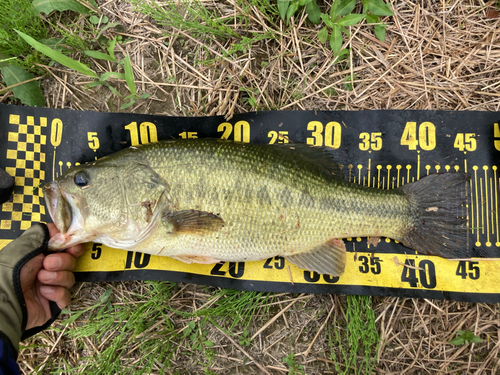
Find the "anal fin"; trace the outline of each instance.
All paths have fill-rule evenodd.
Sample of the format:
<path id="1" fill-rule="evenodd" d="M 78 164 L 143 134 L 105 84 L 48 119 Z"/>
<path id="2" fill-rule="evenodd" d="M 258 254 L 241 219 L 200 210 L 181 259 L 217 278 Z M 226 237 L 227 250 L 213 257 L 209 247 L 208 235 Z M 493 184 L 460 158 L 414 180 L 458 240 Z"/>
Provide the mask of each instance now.
<path id="1" fill-rule="evenodd" d="M 340 276 L 344 273 L 346 261 L 346 248 L 342 239 L 333 239 L 308 251 L 303 253 L 285 256 L 286 259 L 300 268 L 317 272 L 321 274 L 327 274 L 333 276 Z"/>

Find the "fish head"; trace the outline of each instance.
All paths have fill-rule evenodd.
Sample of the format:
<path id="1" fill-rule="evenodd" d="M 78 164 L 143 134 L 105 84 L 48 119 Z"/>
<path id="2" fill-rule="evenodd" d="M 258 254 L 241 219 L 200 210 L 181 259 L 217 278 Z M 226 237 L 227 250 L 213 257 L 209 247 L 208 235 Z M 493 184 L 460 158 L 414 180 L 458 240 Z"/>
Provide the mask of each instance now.
<path id="1" fill-rule="evenodd" d="M 56 250 L 91 241 L 100 242 L 112 247 L 127 249 L 136 245 L 147 237 L 154 229 L 167 207 L 166 186 L 156 172 L 145 163 L 132 160 L 116 160 L 104 158 L 96 162 L 89 163 L 71 168 L 55 180 L 45 185 L 43 189 L 47 207 L 52 220 L 60 232 L 49 241 L 49 248 Z"/>

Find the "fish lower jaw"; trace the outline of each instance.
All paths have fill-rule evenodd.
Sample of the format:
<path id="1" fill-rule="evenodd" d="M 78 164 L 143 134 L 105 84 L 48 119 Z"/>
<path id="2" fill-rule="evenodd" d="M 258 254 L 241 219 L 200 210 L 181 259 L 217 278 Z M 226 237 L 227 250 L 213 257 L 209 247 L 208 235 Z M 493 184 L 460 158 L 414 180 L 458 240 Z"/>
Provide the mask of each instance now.
<path id="1" fill-rule="evenodd" d="M 84 232 L 79 230 L 77 231 L 69 231 L 65 233 L 59 233 L 53 236 L 49 241 L 48 246 L 49 250 L 63 250 L 68 248 L 72 246 L 92 241 L 98 236 L 90 233 Z"/>
<path id="2" fill-rule="evenodd" d="M 48 243 L 48 249 L 51 250 L 61 250 L 66 248 L 67 239 L 65 235 L 61 233 L 59 233 L 50 238 L 50 239 Z"/>

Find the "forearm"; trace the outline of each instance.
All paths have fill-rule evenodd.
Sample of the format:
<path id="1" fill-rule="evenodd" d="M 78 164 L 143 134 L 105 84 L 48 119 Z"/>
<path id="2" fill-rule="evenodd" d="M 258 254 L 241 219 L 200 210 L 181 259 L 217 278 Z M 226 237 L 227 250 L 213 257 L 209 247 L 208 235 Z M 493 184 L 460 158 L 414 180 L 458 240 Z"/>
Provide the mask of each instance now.
<path id="1" fill-rule="evenodd" d="M 45 248 L 49 237 L 49 233 L 46 226 L 40 225 L 35 225 L 23 233 L 23 235 L 0 250 L 0 330 L 6 338 L 8 338 L 16 354 L 22 336 L 25 332 L 27 316 L 26 305 L 21 284 L 20 275 L 22 267 L 31 259 L 42 253 Z"/>

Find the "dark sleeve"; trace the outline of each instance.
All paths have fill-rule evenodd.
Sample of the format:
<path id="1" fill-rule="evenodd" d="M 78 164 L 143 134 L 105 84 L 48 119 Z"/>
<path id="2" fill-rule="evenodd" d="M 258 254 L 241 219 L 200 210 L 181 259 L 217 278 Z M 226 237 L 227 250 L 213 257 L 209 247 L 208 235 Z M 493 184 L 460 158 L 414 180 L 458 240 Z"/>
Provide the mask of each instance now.
<path id="1" fill-rule="evenodd" d="M 16 361 L 16 356 L 8 338 L 0 331 L 0 375 L 20 374 L 19 366 Z"/>

